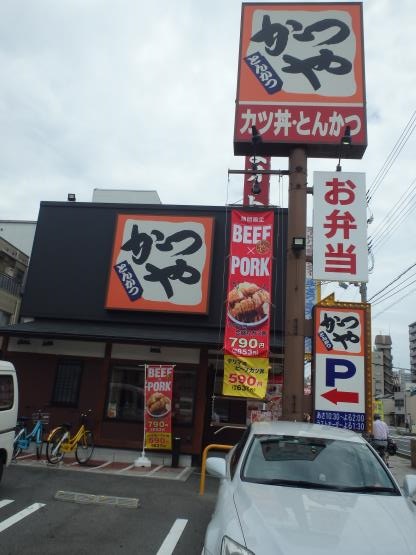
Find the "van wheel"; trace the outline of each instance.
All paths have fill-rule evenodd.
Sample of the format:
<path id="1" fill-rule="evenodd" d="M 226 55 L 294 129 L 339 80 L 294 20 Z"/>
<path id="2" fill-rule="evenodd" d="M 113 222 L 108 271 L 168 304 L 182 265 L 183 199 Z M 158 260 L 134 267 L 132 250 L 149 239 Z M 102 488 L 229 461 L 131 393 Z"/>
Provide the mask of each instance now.
<path id="1" fill-rule="evenodd" d="M 4 466 L 4 462 L 2 458 L 0 458 L 0 482 L 1 482 L 3 471 Z"/>

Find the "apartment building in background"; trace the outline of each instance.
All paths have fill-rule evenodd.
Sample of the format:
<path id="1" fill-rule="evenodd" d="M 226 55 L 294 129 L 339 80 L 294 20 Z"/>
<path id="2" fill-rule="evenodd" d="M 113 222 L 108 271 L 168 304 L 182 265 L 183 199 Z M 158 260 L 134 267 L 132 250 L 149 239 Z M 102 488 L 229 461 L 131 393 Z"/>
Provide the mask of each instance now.
<path id="1" fill-rule="evenodd" d="M 388 397 L 392 397 L 395 389 L 394 384 L 393 368 L 392 345 L 392 341 L 390 335 L 376 335 L 374 347 L 372 354 L 373 380 L 373 396 L 377 398 L 388 396 Z"/>
<path id="2" fill-rule="evenodd" d="M 410 364 L 411 376 L 412 382 L 416 383 L 416 321 L 409 325 L 409 338 L 410 360 Z"/>
<path id="3" fill-rule="evenodd" d="M 26 254 L 2 237 L 0 235 L 0 325 L 4 325 L 13 324 L 18 322 L 20 308 L 23 291 L 23 287 L 29 262 L 29 258 Z"/>

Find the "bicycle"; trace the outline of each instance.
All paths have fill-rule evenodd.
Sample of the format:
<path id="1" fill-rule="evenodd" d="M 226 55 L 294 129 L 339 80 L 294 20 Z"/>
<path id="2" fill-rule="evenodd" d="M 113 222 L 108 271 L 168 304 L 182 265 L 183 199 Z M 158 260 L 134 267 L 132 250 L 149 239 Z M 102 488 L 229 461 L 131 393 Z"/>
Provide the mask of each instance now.
<path id="1" fill-rule="evenodd" d="M 42 447 L 44 440 L 44 428 L 49 424 L 49 414 L 38 410 L 32 416 L 33 426 L 32 430 L 28 432 L 25 422 L 31 418 L 22 416 L 18 418 L 18 424 L 16 428 L 16 434 L 14 439 L 12 459 L 16 460 L 17 456 L 24 450 L 28 449 L 33 440 L 36 444 L 36 453 L 37 459 L 41 459 Z"/>
<path id="2" fill-rule="evenodd" d="M 92 431 L 87 429 L 85 425 L 86 419 L 91 410 L 81 414 L 81 423 L 79 428 L 73 436 L 70 431 L 71 424 L 64 424 L 52 430 L 47 439 L 46 452 L 48 462 L 52 464 L 56 464 L 61 461 L 66 453 L 75 451 L 75 456 L 78 463 L 82 465 L 87 463 L 90 459 L 94 450 L 94 440 Z"/>

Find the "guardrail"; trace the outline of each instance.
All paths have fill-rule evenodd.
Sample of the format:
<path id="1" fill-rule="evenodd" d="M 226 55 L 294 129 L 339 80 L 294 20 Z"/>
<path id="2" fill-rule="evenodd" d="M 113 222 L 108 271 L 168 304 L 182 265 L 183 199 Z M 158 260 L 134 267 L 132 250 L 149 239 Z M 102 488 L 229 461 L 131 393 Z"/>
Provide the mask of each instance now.
<path id="1" fill-rule="evenodd" d="M 411 457 L 411 454 L 410 437 L 405 437 L 402 435 L 390 435 L 389 437 L 394 440 L 397 445 L 397 455 L 409 458 Z"/>
<path id="2" fill-rule="evenodd" d="M 205 487 L 206 465 L 207 455 L 209 451 L 214 449 L 219 450 L 228 451 L 233 448 L 233 445 L 217 444 L 210 444 L 204 449 L 202 459 L 201 470 L 200 489 L 199 494 L 202 495 L 204 494 Z"/>

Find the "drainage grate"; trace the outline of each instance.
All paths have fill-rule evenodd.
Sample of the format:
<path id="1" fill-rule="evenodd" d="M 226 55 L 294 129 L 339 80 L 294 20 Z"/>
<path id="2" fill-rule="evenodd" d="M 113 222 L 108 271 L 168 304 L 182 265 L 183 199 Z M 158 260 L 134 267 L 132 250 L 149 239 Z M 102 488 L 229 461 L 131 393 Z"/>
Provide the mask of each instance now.
<path id="1" fill-rule="evenodd" d="M 139 507 L 140 503 L 138 498 L 130 498 L 102 495 L 98 495 L 83 493 L 58 490 L 53 497 L 57 500 L 85 504 L 110 505 L 134 509 Z"/>

